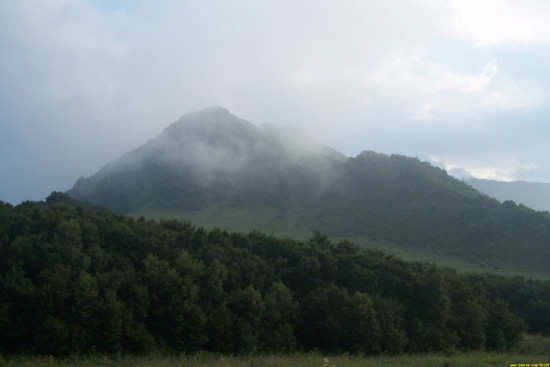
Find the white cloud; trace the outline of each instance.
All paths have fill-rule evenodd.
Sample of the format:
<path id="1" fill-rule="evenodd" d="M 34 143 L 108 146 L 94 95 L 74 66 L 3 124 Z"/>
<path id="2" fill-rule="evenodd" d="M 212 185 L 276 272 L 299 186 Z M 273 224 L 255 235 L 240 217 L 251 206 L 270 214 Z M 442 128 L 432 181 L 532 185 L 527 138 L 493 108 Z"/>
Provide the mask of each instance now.
<path id="1" fill-rule="evenodd" d="M 472 41 L 478 46 L 514 46 L 550 44 L 550 3 L 546 0 L 478 0 L 474 1 L 456 0 L 443 1 L 448 7 L 449 13 L 443 19 L 441 23 L 445 30 L 458 37 Z"/>
<path id="2" fill-rule="evenodd" d="M 401 90 L 408 94 L 413 93 L 417 95 L 429 95 L 442 92 L 453 91 L 464 93 L 480 92 L 486 89 L 492 79 L 497 74 L 498 69 L 496 60 L 486 65 L 483 71 L 476 75 L 458 73 L 447 66 L 437 62 L 426 59 L 418 49 L 410 55 L 404 56 L 395 56 L 388 60 L 384 60 L 375 72 L 367 77 L 367 82 L 383 89 L 396 91 Z"/>
<path id="3" fill-rule="evenodd" d="M 388 97 L 402 102 L 408 109 L 407 117 L 415 119 L 452 119 L 457 120 L 469 118 L 478 118 L 493 112 L 518 110 L 535 108 L 546 101 L 547 92 L 534 81 L 514 79 L 501 70 L 496 59 L 481 67 L 478 73 L 469 73 L 459 72 L 444 64 L 430 60 L 424 56 L 422 52 L 418 50 L 407 56 L 396 56 L 384 61 L 372 73 L 368 73 L 364 81 Z"/>

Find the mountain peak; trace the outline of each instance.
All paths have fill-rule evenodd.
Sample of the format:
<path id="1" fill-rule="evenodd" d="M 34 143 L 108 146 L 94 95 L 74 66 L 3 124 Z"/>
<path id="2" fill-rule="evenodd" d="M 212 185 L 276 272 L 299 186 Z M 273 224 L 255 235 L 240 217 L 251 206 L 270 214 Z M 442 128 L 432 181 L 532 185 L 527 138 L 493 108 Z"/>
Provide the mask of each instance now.
<path id="1" fill-rule="evenodd" d="M 258 128 L 249 122 L 231 114 L 229 110 L 220 106 L 212 106 L 205 109 L 192 112 L 186 114 L 166 128 L 161 135 L 172 135 L 176 138 L 189 134 L 194 135 L 217 135 L 230 133 L 230 130 L 234 132 L 243 128 L 245 129 Z"/>
<path id="2" fill-rule="evenodd" d="M 230 113 L 226 108 L 213 106 L 208 108 L 186 114 L 166 128 L 159 136 L 108 164 L 90 178 L 79 180 L 69 192 L 74 197 L 111 206 L 121 211 L 152 205 L 160 205 L 158 198 L 163 197 L 174 206 L 179 205 L 169 195 L 193 199 L 199 195 L 202 202 L 210 202 L 211 197 L 226 191 L 227 196 L 246 196 L 250 192 L 278 192 L 273 186 L 278 185 L 282 177 L 292 172 L 309 175 L 310 187 L 316 186 L 332 169 L 333 161 L 345 161 L 345 156 L 293 129 L 259 127 Z M 120 200 L 121 196 L 133 198 L 130 200 Z"/>
<path id="3" fill-rule="evenodd" d="M 190 116 L 194 116 L 194 115 L 203 117 L 208 116 L 216 116 L 220 117 L 227 116 L 231 115 L 230 111 L 226 108 L 216 105 L 215 105 L 199 110 L 185 114 L 179 119 L 182 119 Z"/>
<path id="4" fill-rule="evenodd" d="M 201 110 L 204 111 L 208 111 L 217 112 L 215 111 L 221 112 L 225 112 L 229 113 L 229 110 L 226 108 L 222 106 L 218 105 L 213 105 Z"/>

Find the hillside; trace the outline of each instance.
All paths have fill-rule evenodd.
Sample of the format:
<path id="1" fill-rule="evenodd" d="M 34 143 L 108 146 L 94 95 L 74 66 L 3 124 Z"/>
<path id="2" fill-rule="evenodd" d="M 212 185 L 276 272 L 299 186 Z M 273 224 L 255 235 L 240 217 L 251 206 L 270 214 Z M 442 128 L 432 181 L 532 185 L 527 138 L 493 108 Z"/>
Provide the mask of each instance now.
<path id="1" fill-rule="evenodd" d="M 305 134 L 289 128 L 258 127 L 231 114 L 223 108 L 216 107 L 188 114 L 166 128 L 161 135 L 107 165 L 91 177 L 79 179 L 68 193 L 74 198 L 108 206 L 119 213 L 163 217 L 171 216 L 201 224 L 193 219 L 202 218 L 211 227 L 219 227 L 237 217 L 239 230 L 249 231 L 255 229 L 284 235 L 309 234 L 316 230 L 334 237 L 381 244 L 468 263 L 484 269 L 527 274 L 550 274 L 550 215 L 508 202 L 501 203 L 484 195 L 438 168 L 414 158 L 397 155 L 387 155 L 366 151 L 353 158 L 348 158 L 328 147 L 307 138 Z"/>
<path id="2" fill-rule="evenodd" d="M 470 178 L 466 182 L 481 192 L 502 201 L 512 200 L 519 204 L 523 204 L 536 210 L 543 211 L 550 211 L 550 183 L 542 183 L 518 181 L 512 182 L 507 182 Z"/>

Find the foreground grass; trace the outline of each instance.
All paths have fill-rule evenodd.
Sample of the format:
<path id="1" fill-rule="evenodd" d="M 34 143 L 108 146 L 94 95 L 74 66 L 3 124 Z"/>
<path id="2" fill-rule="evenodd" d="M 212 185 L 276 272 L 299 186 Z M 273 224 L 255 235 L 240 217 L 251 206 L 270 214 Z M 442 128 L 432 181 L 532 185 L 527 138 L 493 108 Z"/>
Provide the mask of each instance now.
<path id="1" fill-rule="evenodd" d="M 404 355 L 392 357 L 368 357 L 352 355 L 328 356 L 317 353 L 277 354 L 267 354 L 240 356 L 225 356 L 201 353 L 194 355 L 131 357 L 112 358 L 108 357 L 97 357 L 58 359 L 51 357 L 33 357 L 29 358 L 19 357 L 0 359 L 0 367 L 16 366 L 27 367 L 66 367 L 70 366 L 89 367 L 117 366 L 162 367 L 246 367 L 258 366 L 275 367 L 308 366 L 315 367 L 356 367 L 392 366 L 453 367 L 498 366 L 509 367 L 513 365 L 529 367 L 545 367 L 550 361 L 550 355 L 504 354 L 478 352 L 450 355 L 439 354 L 419 355 Z"/>

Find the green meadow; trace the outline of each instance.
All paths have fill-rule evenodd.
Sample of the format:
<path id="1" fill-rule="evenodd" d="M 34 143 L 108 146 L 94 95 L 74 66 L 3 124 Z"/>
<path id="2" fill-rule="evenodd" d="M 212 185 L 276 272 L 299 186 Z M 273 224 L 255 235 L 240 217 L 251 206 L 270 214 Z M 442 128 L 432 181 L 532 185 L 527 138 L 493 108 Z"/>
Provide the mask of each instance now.
<path id="1" fill-rule="evenodd" d="M 316 352 L 302 353 L 303 352 L 268 354 L 225 355 L 210 353 L 203 353 L 172 355 L 153 354 L 146 356 L 106 356 L 102 355 L 82 356 L 75 356 L 64 358 L 56 358 L 51 356 L 31 357 L 23 355 L 9 356 L 0 356 L 0 367 L 138 367 L 274 367 L 292 367 L 296 366 L 313 367 L 373 367 L 384 366 L 391 367 L 395 366 L 428 367 L 479 367 L 483 366 L 516 367 L 548 367 L 550 363 L 550 337 L 534 335 L 525 335 L 522 341 L 513 351 L 505 353 L 471 352 L 465 353 L 457 352 L 430 354 L 387 356 L 366 356 L 359 354 L 328 355 Z"/>
<path id="2" fill-rule="evenodd" d="M 356 355 L 347 355 L 329 356 L 314 352 L 302 354 L 270 354 L 235 356 L 228 356 L 209 354 L 181 355 L 163 356 L 157 355 L 141 357 L 114 357 L 97 356 L 85 358 L 81 357 L 58 359 L 51 357 L 37 357 L 27 358 L 21 357 L 3 360 L 0 366 L 43 367 L 67 367 L 71 366 L 90 367 L 118 366 L 123 367 L 174 367 L 178 366 L 197 367 L 249 367 L 253 366 L 278 367 L 304 366 L 311 367 L 375 367 L 380 366 L 457 367 L 496 366 L 508 367 L 513 366 L 546 367 L 550 361 L 550 356 L 545 355 L 498 353 L 486 353 L 480 352 L 449 355 L 443 354 L 411 355 L 405 355 L 386 357 L 372 357 Z"/>

